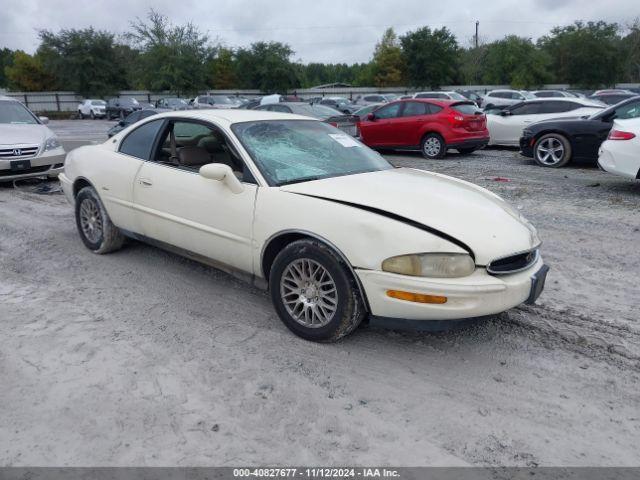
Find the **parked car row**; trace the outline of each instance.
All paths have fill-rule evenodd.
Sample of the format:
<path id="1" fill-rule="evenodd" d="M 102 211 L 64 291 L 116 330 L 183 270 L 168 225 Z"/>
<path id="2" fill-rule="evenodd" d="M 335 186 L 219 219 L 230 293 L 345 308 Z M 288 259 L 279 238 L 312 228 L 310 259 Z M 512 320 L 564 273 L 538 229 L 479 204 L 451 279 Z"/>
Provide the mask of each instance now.
<path id="1" fill-rule="evenodd" d="M 330 96 L 312 98 L 308 103 L 298 98 L 273 95 L 240 102 L 223 95 L 201 95 L 189 101 L 175 97 L 159 99 L 155 109 L 144 109 L 135 99 L 87 100 L 78 107 L 80 116 L 95 118 L 118 116 L 121 121 L 109 130 L 109 136 L 148 116 L 168 110 L 185 110 L 193 108 L 241 108 L 302 114 L 333 124 L 350 135 L 360 137 L 364 143 L 375 148 L 419 149 L 426 158 L 440 158 L 451 148 L 467 154 L 486 145 L 519 146 L 523 155 L 534 159 L 538 165 L 546 167 L 563 167 L 574 159 L 596 162 L 601 143 L 606 139 L 614 120 L 640 117 L 638 106 L 639 98 L 632 92 L 614 89 L 597 91 L 588 97 L 576 92 L 561 90 L 520 91 L 503 89 L 492 91 L 474 101 L 467 99 L 474 92 L 465 92 L 467 96 L 455 91 L 426 91 L 396 99 L 386 95 L 364 95 L 351 104 L 347 98 Z M 431 100 L 430 105 L 404 104 L 417 100 Z M 605 109 L 606 103 L 619 99 L 623 101 Z M 482 112 L 479 108 L 478 103 L 486 105 Z M 466 110 L 452 115 L 451 110 Z M 383 100 L 379 103 L 369 103 L 373 100 Z M 483 142 L 483 135 L 488 136 L 488 141 Z M 475 120 L 468 120 L 470 112 Z"/>

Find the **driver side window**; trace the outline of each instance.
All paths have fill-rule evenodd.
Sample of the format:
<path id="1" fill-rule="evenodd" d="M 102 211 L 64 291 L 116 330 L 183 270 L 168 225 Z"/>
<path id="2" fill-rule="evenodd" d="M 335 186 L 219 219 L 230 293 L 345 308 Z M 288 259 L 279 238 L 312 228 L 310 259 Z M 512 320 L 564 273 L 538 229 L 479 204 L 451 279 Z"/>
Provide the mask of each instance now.
<path id="1" fill-rule="evenodd" d="M 198 122 L 174 120 L 168 123 L 160 139 L 153 161 L 184 170 L 196 172 L 204 165 L 211 163 L 219 163 L 229 165 L 238 179 L 251 183 L 256 183 L 235 149 L 220 130 L 213 126 Z"/>
<path id="2" fill-rule="evenodd" d="M 386 119 L 398 117 L 400 109 L 401 103 L 396 103 L 389 105 L 385 106 L 375 111 L 376 118 L 382 119 Z"/>
<path id="3" fill-rule="evenodd" d="M 535 114 L 539 113 L 540 109 L 540 103 L 524 103 L 519 105 L 518 105 L 511 109 L 511 115 L 528 115 Z"/>

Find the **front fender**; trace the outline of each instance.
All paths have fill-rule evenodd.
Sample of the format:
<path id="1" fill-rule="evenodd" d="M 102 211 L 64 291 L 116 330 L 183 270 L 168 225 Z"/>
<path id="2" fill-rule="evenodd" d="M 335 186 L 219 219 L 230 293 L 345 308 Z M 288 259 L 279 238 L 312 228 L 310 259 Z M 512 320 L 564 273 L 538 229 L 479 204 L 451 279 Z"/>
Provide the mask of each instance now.
<path id="1" fill-rule="evenodd" d="M 467 253 L 463 248 L 434 234 L 419 229 L 407 223 L 354 207 L 331 201 L 283 191 L 276 187 L 267 187 L 258 189 L 254 222 L 254 265 L 261 265 L 261 258 L 264 247 L 272 237 L 284 232 L 307 232 L 318 238 L 323 239 L 341 253 L 353 268 L 380 270 L 382 261 L 390 257 L 411 253 L 430 252 Z M 261 269 L 256 269 L 256 274 L 262 276 Z"/>

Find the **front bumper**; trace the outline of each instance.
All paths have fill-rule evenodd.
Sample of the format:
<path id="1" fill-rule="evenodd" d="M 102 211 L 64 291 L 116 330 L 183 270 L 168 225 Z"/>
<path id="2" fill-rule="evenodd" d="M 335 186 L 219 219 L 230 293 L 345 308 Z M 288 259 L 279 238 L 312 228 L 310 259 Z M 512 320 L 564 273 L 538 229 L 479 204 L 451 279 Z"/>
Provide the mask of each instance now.
<path id="1" fill-rule="evenodd" d="M 534 156 L 533 149 L 534 137 L 527 135 L 523 135 L 519 141 L 520 152 L 523 156 L 531 158 Z"/>
<path id="2" fill-rule="evenodd" d="M 62 147 L 43 153 L 45 154 L 25 159 L 30 161 L 30 168 L 19 172 L 11 172 L 11 160 L 4 160 L 0 161 L 0 182 L 9 182 L 22 179 L 42 177 L 56 177 L 63 171 L 66 153 Z"/>
<path id="3" fill-rule="evenodd" d="M 421 320 L 426 321 L 457 320 L 478 317 L 500 313 L 526 302 L 531 294 L 533 276 L 543 269 L 544 264 L 540 256 L 537 262 L 525 271 L 507 275 L 496 276 L 488 274 L 484 268 L 479 268 L 470 276 L 461 278 L 441 279 L 408 276 L 373 270 L 356 270 L 368 300 L 371 316 L 391 319 Z M 387 290 L 397 290 L 423 294 L 443 296 L 447 297 L 447 302 L 443 304 L 434 304 L 418 303 L 392 298 L 387 295 Z"/>

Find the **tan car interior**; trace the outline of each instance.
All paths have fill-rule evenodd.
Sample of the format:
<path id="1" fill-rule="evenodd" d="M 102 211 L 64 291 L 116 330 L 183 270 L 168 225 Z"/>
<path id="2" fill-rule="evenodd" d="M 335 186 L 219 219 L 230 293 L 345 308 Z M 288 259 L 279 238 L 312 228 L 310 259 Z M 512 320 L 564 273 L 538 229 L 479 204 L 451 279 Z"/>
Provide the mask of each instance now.
<path id="1" fill-rule="evenodd" d="M 198 171 L 201 166 L 211 163 L 221 163 L 230 166 L 239 179 L 243 178 L 244 165 L 233 147 L 229 145 L 225 136 L 215 129 L 199 124 L 192 124 L 187 128 L 180 122 L 172 122 L 168 126 L 163 140 L 155 158 L 157 162 L 194 171 Z"/>

